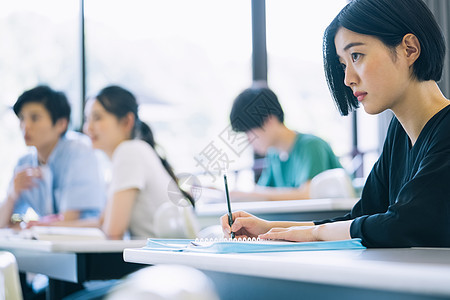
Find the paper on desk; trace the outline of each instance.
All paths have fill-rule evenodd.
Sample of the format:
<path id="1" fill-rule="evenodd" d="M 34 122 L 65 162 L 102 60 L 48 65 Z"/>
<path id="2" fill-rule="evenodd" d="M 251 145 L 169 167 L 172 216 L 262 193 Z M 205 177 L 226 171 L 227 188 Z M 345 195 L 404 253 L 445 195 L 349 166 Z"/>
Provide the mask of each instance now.
<path id="1" fill-rule="evenodd" d="M 42 240 L 103 240 L 107 240 L 106 236 L 101 229 L 97 228 L 89 227 L 73 227 L 51 226 L 35 226 L 31 228 L 20 232 L 19 235 L 23 238 Z"/>
<path id="2" fill-rule="evenodd" d="M 336 241 L 304 242 L 261 241 L 219 241 L 203 243 L 197 243 L 193 240 L 183 239 L 147 239 L 147 245 L 142 249 L 160 251 L 196 252 L 213 253 L 246 253 L 269 252 L 292 251 L 332 250 L 365 249 L 365 248 L 361 243 L 361 239 L 356 239 Z"/>

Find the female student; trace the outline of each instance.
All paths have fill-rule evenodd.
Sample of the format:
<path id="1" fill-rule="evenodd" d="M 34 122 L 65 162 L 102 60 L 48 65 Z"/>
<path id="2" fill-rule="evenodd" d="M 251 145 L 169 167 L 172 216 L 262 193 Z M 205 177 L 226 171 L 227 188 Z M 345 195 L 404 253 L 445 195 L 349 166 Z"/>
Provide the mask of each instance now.
<path id="1" fill-rule="evenodd" d="M 190 211 L 176 205 L 169 199 L 168 192 L 169 183 L 178 182 L 168 162 L 155 151 L 155 143 L 152 132 L 148 125 L 141 121 L 138 116 L 138 105 L 132 93 L 119 86 L 109 86 L 100 91 L 96 98 L 90 101 L 87 108 L 87 123 L 85 128 L 92 141 L 93 147 L 104 151 L 112 162 L 112 177 L 109 188 L 107 205 L 101 221 L 103 230 L 110 238 L 121 238 L 127 230 L 135 237 L 190 237 L 193 230 L 190 223 L 193 219 Z M 180 193 L 189 201 L 191 207 L 195 206 L 191 196 L 180 189 Z M 169 225 L 174 225 L 172 229 Z"/>
<path id="2" fill-rule="evenodd" d="M 221 220 L 224 232 L 229 237 L 231 230 L 238 236 L 245 236 L 296 241 L 321 241 L 360 238 L 366 247 L 408 247 L 417 246 L 450 247 L 450 101 L 443 96 L 436 83 L 441 77 L 445 51 L 445 43 L 441 32 L 430 11 L 421 0 L 354 0 L 342 9 L 326 30 L 324 37 L 324 68 L 331 93 L 341 113 L 346 115 L 361 103 L 368 114 L 377 114 L 390 108 L 395 115 L 389 127 L 382 153 L 368 177 L 360 200 L 348 215 L 334 219 L 311 222 L 271 222 L 263 220 L 244 212 L 233 213 L 234 222 L 230 229 L 225 215 Z"/>

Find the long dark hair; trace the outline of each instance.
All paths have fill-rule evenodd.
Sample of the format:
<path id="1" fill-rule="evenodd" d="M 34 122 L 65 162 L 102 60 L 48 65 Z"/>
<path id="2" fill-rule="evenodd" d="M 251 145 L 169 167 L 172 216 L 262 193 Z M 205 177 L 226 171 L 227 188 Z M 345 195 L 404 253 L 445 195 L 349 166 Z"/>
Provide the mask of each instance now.
<path id="1" fill-rule="evenodd" d="M 138 105 L 135 96 L 130 92 L 122 87 L 113 85 L 103 88 L 96 97 L 96 100 L 110 113 L 116 116 L 119 120 L 125 117 L 129 112 L 133 113 L 135 120 L 134 127 L 131 134 L 131 138 L 134 138 L 142 140 L 146 142 L 155 150 L 156 145 L 152 131 L 150 127 L 146 123 L 141 121 L 138 116 Z M 177 175 L 176 177 L 171 166 L 166 159 L 160 156 L 156 150 L 155 151 L 165 169 L 170 176 L 177 184 L 184 197 L 189 200 L 193 207 L 195 207 L 195 202 L 193 198 L 190 194 L 179 187 Z"/>
<path id="2" fill-rule="evenodd" d="M 437 81 L 441 78 L 445 54 L 445 41 L 442 33 L 431 12 L 425 4 L 420 0 L 353 0 L 343 8 L 326 29 L 323 40 L 323 52 L 324 66 L 326 77 L 330 91 L 342 115 L 346 115 L 359 105 L 350 88 L 344 85 L 344 73 L 337 55 L 334 42 L 335 36 L 341 26 L 351 31 L 361 34 L 373 36 L 379 39 L 391 50 L 395 51 L 395 47 L 399 45 L 406 34 L 411 33 L 415 35 L 419 41 L 421 48 L 420 56 L 413 65 L 413 75 L 420 81 L 432 80 Z"/>

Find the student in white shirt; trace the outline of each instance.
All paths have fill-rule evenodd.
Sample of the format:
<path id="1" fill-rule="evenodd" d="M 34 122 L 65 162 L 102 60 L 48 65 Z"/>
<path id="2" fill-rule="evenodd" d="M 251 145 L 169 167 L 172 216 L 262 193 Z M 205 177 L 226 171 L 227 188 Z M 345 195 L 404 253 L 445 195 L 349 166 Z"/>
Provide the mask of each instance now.
<path id="1" fill-rule="evenodd" d="M 89 101 L 87 108 L 87 121 L 85 129 L 92 141 L 93 147 L 104 151 L 112 162 L 112 177 L 108 193 L 108 200 L 101 222 L 101 228 L 111 238 L 121 238 L 128 230 L 132 237 L 192 237 L 194 229 L 189 221 L 193 221 L 192 210 L 195 201 L 188 193 L 180 189 L 180 198 L 186 199 L 183 206 L 169 200 L 169 183 L 178 187 L 177 179 L 167 161 L 155 151 L 155 143 L 152 132 L 148 125 L 141 121 L 138 116 L 138 104 L 132 93 L 119 86 L 109 86 L 100 91 L 96 98 Z M 166 215 L 170 222 L 166 222 Z"/>

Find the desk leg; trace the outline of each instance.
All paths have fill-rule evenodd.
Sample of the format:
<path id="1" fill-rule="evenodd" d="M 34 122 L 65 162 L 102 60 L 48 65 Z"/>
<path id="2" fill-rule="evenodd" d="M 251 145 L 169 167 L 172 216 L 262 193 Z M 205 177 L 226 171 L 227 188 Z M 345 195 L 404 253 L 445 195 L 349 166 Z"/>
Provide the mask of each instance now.
<path id="1" fill-rule="evenodd" d="M 19 272 L 19 276 L 21 285 L 22 294 L 25 300 L 28 299 L 35 297 L 35 295 L 33 291 L 31 286 L 29 285 L 27 281 L 27 277 L 25 272 Z"/>
<path id="2" fill-rule="evenodd" d="M 47 288 L 46 299 L 48 300 L 52 300 L 61 299 L 66 296 L 78 291 L 84 288 L 82 284 L 68 282 L 49 278 L 49 284 Z"/>

